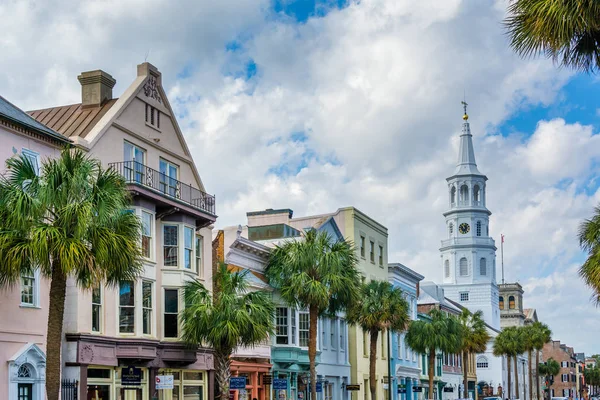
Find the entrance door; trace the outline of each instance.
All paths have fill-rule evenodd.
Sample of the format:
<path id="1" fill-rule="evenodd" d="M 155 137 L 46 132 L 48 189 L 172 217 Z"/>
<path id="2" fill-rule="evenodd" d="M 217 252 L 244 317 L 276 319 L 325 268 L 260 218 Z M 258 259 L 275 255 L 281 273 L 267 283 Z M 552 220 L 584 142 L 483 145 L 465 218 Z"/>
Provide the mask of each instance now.
<path id="1" fill-rule="evenodd" d="M 18 386 L 18 400 L 33 400 L 33 396 L 32 392 L 33 386 L 31 383 L 19 383 Z"/>
<path id="2" fill-rule="evenodd" d="M 120 388 L 120 396 L 117 400 L 142 400 L 142 389 L 138 388 Z"/>

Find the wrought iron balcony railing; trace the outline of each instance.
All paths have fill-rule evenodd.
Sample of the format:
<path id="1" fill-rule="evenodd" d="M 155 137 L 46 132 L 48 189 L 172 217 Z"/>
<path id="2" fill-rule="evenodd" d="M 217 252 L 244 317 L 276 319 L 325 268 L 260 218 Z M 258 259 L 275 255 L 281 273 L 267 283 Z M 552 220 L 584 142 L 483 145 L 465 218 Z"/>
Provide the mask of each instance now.
<path id="1" fill-rule="evenodd" d="M 178 200 L 200 210 L 216 216 L 215 197 L 200 190 L 164 174 L 141 163 L 134 161 L 125 161 L 123 162 L 110 163 L 108 166 L 114 169 L 124 177 L 127 183 L 133 183 L 151 189 L 160 193 L 165 196 Z"/>

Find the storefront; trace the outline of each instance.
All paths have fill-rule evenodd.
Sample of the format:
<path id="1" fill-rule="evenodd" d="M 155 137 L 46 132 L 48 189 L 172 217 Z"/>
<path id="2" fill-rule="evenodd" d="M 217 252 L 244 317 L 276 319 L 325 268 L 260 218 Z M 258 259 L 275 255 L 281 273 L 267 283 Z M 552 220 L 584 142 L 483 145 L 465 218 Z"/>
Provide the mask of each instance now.
<path id="1" fill-rule="evenodd" d="M 263 377 L 270 374 L 271 364 L 265 363 L 246 362 L 234 360 L 231 361 L 231 376 L 246 377 L 246 390 L 236 390 L 234 396 L 234 400 L 252 400 L 256 399 L 261 400 L 269 400 L 269 395 L 267 392 L 269 386 L 265 385 Z"/>
<path id="2" fill-rule="evenodd" d="M 120 339 L 82 335 L 67 335 L 67 344 L 66 361 L 63 375 L 64 379 L 75 379 L 79 381 L 80 392 L 79 399 L 88 400 L 213 400 L 213 385 L 214 379 L 213 356 L 209 350 L 191 350 L 181 343 L 167 343 L 142 339 Z M 156 380 L 159 375 L 168 375 L 173 377 L 173 388 L 156 390 Z M 72 356 L 76 361 L 71 361 Z"/>

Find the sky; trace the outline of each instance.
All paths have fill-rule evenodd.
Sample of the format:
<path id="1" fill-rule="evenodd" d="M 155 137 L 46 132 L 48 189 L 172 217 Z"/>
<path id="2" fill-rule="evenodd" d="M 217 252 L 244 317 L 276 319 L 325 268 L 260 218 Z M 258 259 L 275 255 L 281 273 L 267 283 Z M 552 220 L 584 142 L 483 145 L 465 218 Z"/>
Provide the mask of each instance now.
<path id="1" fill-rule="evenodd" d="M 80 102 L 80 86 L 75 77 L 84 70 L 103 69 L 117 79 L 114 95 L 119 96 L 135 77 L 135 66 L 146 60 L 156 65 L 207 190 L 217 195 L 218 227 L 246 223 L 245 212 L 270 208 L 292 208 L 296 217 L 330 212 L 352 204 L 389 228 L 389 261 L 399 262 L 425 275 L 427 280 L 441 281 L 440 240 L 446 237 L 443 213 L 448 203 L 445 178 L 451 175 L 457 160 L 463 98 L 467 98 L 478 168 L 488 176 L 488 208 L 492 211 L 490 233 L 499 245 L 500 234 L 505 234 L 505 279 L 523 284 L 525 308 L 536 308 L 540 319 L 551 327 L 554 339 L 575 347 L 577 352 L 598 353 L 596 334 L 600 329 L 600 316 L 577 272 L 585 256 L 578 247 L 577 232 L 580 222 L 591 215 L 600 198 L 598 174 L 600 158 L 600 83 L 598 78 L 561 69 L 545 58 L 519 59 L 509 48 L 502 23 L 508 1 L 476 0 L 231 0 L 212 1 L 112 0 L 82 2 L 73 0 L 6 1 L 0 2 L 3 33 L 0 37 L 0 94 L 25 110 Z"/>

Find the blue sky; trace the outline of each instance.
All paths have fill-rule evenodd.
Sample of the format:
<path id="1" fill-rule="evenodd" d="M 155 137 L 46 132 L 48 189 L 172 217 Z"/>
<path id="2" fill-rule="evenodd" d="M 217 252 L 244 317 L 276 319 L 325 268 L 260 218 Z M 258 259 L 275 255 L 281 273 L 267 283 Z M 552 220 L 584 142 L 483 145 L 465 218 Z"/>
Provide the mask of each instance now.
<path id="1" fill-rule="evenodd" d="M 425 275 L 427 280 L 441 281 L 442 268 L 438 249 L 446 234 L 443 214 L 448 204 L 445 178 L 451 174 L 457 159 L 463 96 L 466 92 L 478 166 L 488 177 L 488 207 L 492 212 L 490 234 L 499 242 L 500 234 L 506 235 L 505 262 L 507 279 L 520 282 L 525 288 L 525 306 L 536 308 L 541 319 L 552 327 L 556 338 L 575 346 L 578 351 L 597 352 L 595 333 L 600 330 L 598 311 L 589 302 L 590 292 L 576 275 L 582 259 L 576 236 L 579 224 L 599 201 L 600 122 L 597 78 L 560 69 L 544 58 L 521 60 L 510 50 L 501 26 L 506 4 L 504 0 L 325 0 L 321 1 L 227 0 L 199 4 L 193 0 L 181 0 L 180 7 L 171 7 L 167 0 L 154 0 L 154 6 L 141 8 L 133 1 L 119 1 L 110 8 L 73 0 L 50 0 L 41 3 L 15 2 L 0 5 L 0 17 L 4 22 L 3 55 L 0 59 L 0 94 L 26 110 L 79 102 L 81 94 L 77 74 L 100 68 L 117 78 L 114 94 L 119 97 L 135 77 L 135 66 L 146 58 L 162 72 L 162 81 L 207 190 L 218 197 L 218 227 L 245 224 L 246 212 L 268 208 L 292 208 L 297 216 L 330 212 L 352 204 L 389 228 L 389 261 L 402 263 Z M 577 333 L 569 327 L 583 324 Z"/>

